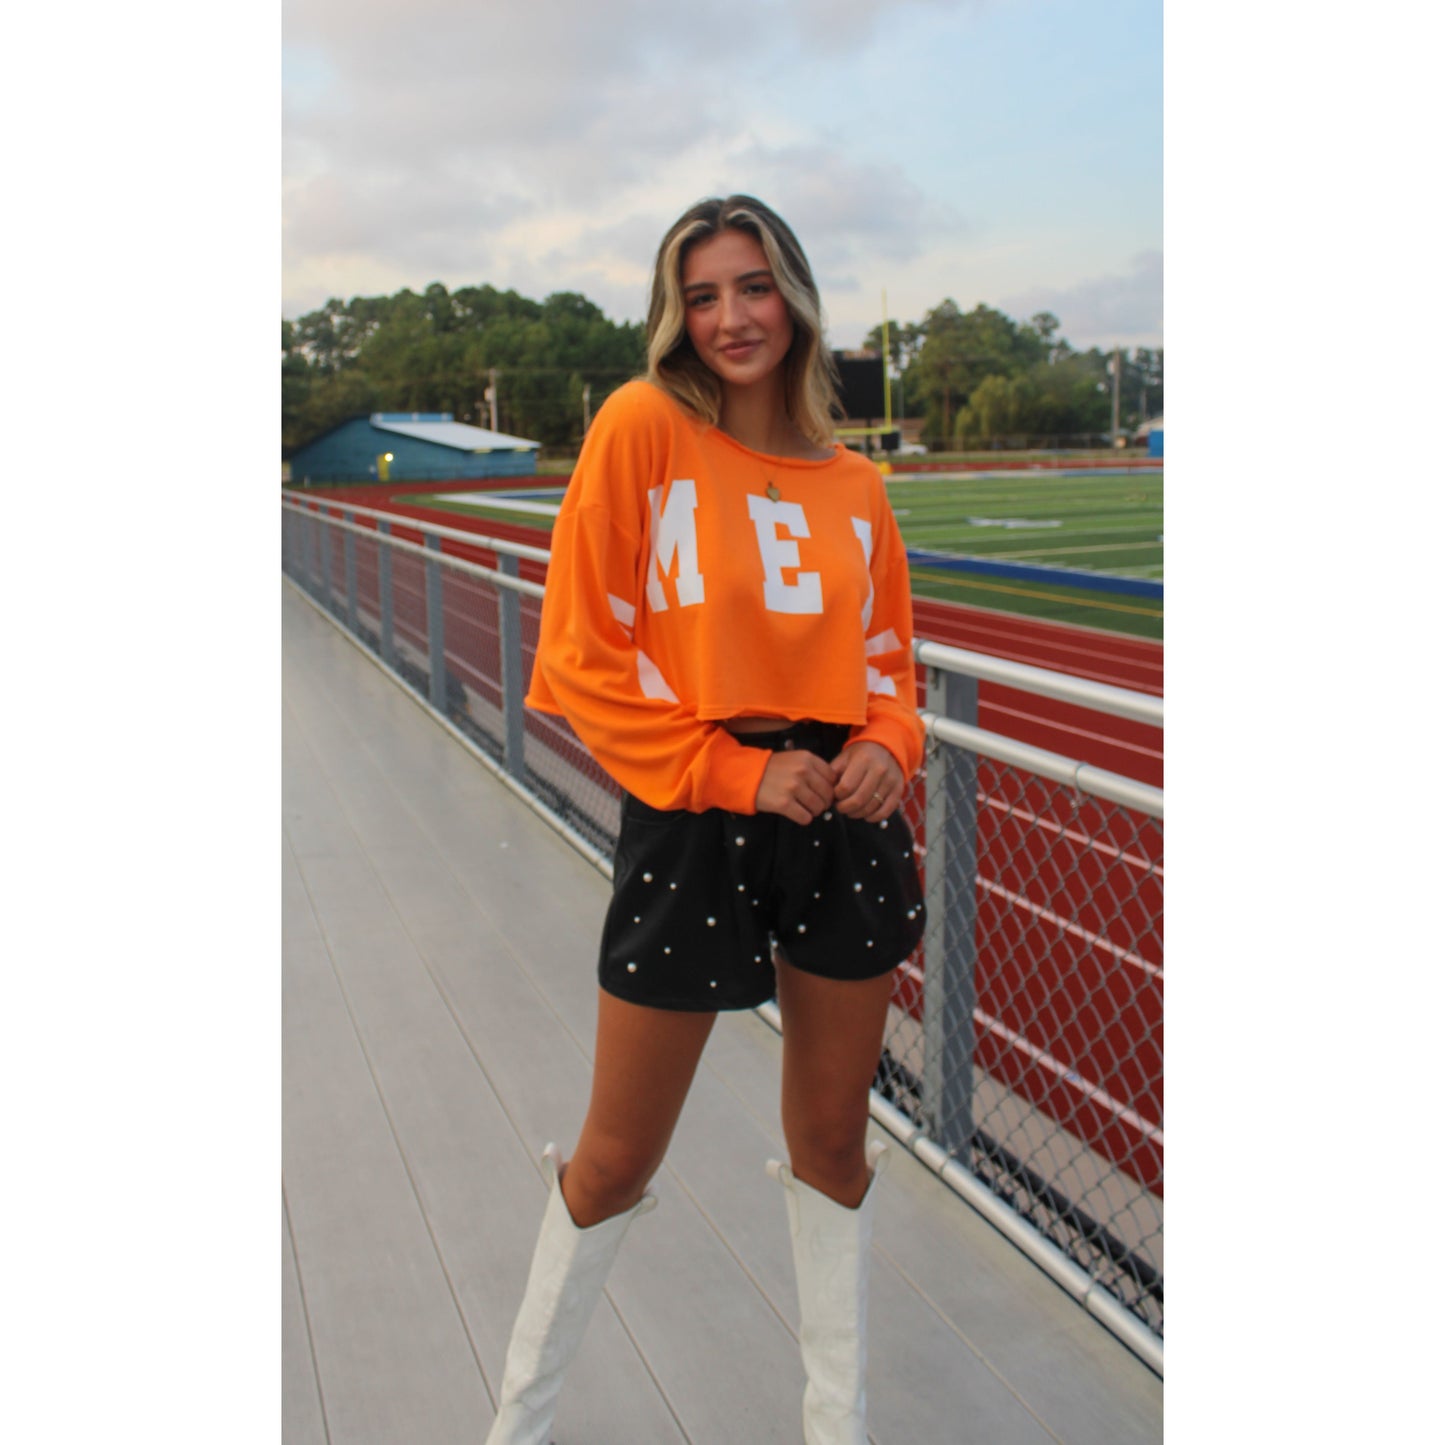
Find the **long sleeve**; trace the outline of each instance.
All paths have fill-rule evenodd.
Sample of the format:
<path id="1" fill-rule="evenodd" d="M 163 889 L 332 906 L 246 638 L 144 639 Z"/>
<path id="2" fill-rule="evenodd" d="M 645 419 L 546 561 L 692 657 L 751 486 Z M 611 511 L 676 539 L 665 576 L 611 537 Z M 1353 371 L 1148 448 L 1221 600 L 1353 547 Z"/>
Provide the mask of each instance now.
<path id="1" fill-rule="evenodd" d="M 910 576 L 905 547 L 895 519 L 884 498 L 882 514 L 873 523 L 879 534 L 871 553 L 872 606 L 865 623 L 865 652 L 868 696 L 866 722 L 853 730 L 848 742 L 873 741 L 884 746 L 901 766 L 906 781 L 922 766 L 925 733 L 916 709 L 915 667 L 912 654 L 913 631 Z"/>
<path id="2" fill-rule="evenodd" d="M 695 705 L 680 702 L 658 666 L 634 641 L 637 608 L 644 604 L 645 544 L 622 503 L 627 493 L 637 494 L 635 481 L 624 492 L 616 483 L 652 463 L 646 426 L 598 432 L 598 445 L 579 459 L 578 474 L 553 531 L 552 552 L 528 705 L 564 715 L 599 765 L 624 788 L 655 808 L 700 811 L 713 807 L 752 814 L 768 754 L 744 747 L 721 725 L 699 719 Z"/>

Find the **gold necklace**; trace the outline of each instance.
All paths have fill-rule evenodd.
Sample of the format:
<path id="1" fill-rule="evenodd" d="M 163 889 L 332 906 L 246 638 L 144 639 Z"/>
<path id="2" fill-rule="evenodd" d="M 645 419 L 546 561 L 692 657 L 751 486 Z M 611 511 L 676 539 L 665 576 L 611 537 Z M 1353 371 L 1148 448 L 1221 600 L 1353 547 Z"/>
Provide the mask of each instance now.
<path id="1" fill-rule="evenodd" d="M 766 475 L 765 497 L 776 504 L 782 500 L 782 495 L 776 484 L 774 477 Z M 719 422 L 718 428 L 740 445 L 750 450 L 762 451 L 762 448 L 753 448 L 736 436 Z"/>

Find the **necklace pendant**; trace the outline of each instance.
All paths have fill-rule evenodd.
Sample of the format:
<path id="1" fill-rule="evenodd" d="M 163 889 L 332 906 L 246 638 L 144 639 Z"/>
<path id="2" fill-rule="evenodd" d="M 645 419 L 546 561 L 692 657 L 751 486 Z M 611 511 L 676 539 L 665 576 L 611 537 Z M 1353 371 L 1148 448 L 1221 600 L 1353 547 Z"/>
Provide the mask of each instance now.
<path id="1" fill-rule="evenodd" d="M 776 502 L 781 501 L 781 494 L 773 481 L 769 480 L 766 490 L 766 495 L 771 501 Z"/>

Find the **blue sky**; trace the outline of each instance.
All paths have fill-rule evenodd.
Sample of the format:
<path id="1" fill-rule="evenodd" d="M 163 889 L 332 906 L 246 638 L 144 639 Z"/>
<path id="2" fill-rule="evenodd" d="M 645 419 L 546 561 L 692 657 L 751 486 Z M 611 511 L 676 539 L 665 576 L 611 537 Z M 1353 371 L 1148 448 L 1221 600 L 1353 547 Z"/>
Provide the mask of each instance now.
<path id="1" fill-rule="evenodd" d="M 880 317 L 884 289 L 892 316 L 913 321 L 948 295 L 966 309 L 981 300 L 1020 318 L 1050 308 L 1075 346 L 1162 346 L 1162 0 L 935 0 L 693 0 L 615 0 L 606 8 L 576 0 L 419 1 L 291 0 L 284 13 L 283 314 L 293 317 L 335 296 L 486 282 L 539 298 L 553 290 L 582 290 L 616 319 L 641 319 L 653 252 L 666 225 L 699 195 L 748 190 L 774 205 L 795 227 L 818 272 L 834 345 L 854 346 Z"/>

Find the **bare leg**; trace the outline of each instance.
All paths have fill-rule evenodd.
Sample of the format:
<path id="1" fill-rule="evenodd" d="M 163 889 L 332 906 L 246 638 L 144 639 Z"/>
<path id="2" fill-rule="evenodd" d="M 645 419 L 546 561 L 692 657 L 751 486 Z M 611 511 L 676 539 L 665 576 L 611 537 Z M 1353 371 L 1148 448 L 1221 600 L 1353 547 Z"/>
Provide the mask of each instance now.
<path id="1" fill-rule="evenodd" d="M 781 959 L 777 960 L 778 996 L 783 1022 L 782 1119 L 794 1177 L 848 1208 L 857 1208 L 868 1189 L 870 1175 L 864 1151 L 869 1090 L 877 1071 L 893 980 L 892 974 L 860 981 L 826 979 L 794 968 Z"/>
<path id="2" fill-rule="evenodd" d="M 576 1226 L 584 1229 L 635 1206 L 662 1162 L 716 1015 L 656 1009 L 625 1002 L 599 989 L 598 1031 L 590 1102 L 577 1147 L 566 1168 L 562 1185 L 564 1200 Z"/>

